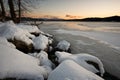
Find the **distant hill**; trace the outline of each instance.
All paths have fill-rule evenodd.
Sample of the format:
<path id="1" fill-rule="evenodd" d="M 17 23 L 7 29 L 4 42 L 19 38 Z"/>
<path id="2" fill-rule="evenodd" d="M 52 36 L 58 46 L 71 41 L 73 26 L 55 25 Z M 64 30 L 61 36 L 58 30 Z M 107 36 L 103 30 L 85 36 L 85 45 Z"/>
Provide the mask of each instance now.
<path id="1" fill-rule="evenodd" d="M 102 18 L 96 17 L 87 18 L 79 19 L 66 19 L 68 20 L 62 19 L 57 18 L 55 19 L 56 18 L 51 19 L 43 18 L 35 18 L 23 17 L 22 20 L 29 21 L 91 21 L 104 22 L 120 22 L 120 16 L 109 16 L 111 17 L 106 17 Z"/>
<path id="2" fill-rule="evenodd" d="M 66 21 L 96 21 L 101 22 L 99 21 L 104 22 L 120 22 L 120 16 L 109 16 L 111 17 L 106 17 L 102 18 L 96 17 L 87 18 L 79 19 L 72 19 Z"/>
<path id="3" fill-rule="evenodd" d="M 100 18 L 99 17 L 93 18 L 86 18 L 80 20 L 82 21 L 108 21 L 113 22 L 111 21 L 116 22 L 120 22 L 120 16 L 110 16 L 112 17 L 108 17 Z"/>

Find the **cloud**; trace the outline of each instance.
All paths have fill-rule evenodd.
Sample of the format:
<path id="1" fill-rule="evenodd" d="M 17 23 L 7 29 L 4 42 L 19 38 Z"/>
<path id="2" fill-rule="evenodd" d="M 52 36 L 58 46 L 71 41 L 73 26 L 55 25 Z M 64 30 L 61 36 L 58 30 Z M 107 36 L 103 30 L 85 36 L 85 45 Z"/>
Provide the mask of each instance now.
<path id="1" fill-rule="evenodd" d="M 44 15 L 43 18 L 52 19 L 59 19 L 59 17 L 50 15 Z"/>
<path id="2" fill-rule="evenodd" d="M 73 19 L 77 19 L 82 17 L 80 16 L 75 16 L 66 14 L 66 16 L 65 17 Z"/>

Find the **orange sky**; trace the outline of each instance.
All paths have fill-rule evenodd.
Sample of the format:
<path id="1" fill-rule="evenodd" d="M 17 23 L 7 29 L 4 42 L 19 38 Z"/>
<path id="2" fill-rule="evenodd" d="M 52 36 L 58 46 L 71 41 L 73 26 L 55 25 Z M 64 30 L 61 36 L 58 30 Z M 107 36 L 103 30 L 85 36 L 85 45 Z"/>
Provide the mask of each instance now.
<path id="1" fill-rule="evenodd" d="M 93 17 L 104 17 L 116 15 L 120 15 L 120 0 L 44 0 L 39 4 L 37 4 L 37 9 L 33 10 L 34 11 L 30 14 L 28 14 L 26 15 L 32 17 L 36 17 L 40 18 L 38 17 L 53 18 L 62 18 L 69 19 L 78 18 Z"/>

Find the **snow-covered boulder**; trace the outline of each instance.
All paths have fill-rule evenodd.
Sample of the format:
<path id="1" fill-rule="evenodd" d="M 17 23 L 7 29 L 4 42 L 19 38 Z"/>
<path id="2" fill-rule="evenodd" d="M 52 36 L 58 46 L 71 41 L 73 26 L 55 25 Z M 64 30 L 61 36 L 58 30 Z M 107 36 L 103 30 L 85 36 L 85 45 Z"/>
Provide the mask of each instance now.
<path id="1" fill-rule="evenodd" d="M 52 62 L 48 59 L 48 54 L 44 51 L 39 52 L 41 53 L 32 53 L 28 54 L 39 59 L 40 63 L 40 65 L 47 66 L 51 68 L 51 71 L 53 66 L 54 66 Z"/>
<path id="2" fill-rule="evenodd" d="M 39 65 L 40 63 L 38 59 L 29 55 L 23 53 L 13 48 L 11 48 L 5 45 L 0 45 L 0 79 L 7 78 L 12 78 L 21 79 L 36 80 L 44 80 L 44 78 L 47 78 L 49 73 L 49 67 L 45 66 L 41 66 Z"/>
<path id="3" fill-rule="evenodd" d="M 23 52 L 27 52 L 28 50 L 28 52 L 32 50 L 33 44 L 32 46 L 33 42 L 30 38 L 34 38 L 35 36 L 30 34 L 27 30 L 24 30 L 18 27 L 17 28 L 17 24 L 16 26 L 12 21 L 7 21 L 9 22 L 3 23 L 0 27 L 0 36 L 4 37 L 10 41 L 15 44 L 16 48 L 18 48 L 20 50 L 26 50 Z"/>
<path id="4" fill-rule="evenodd" d="M 57 45 L 56 48 L 61 51 L 68 51 L 70 47 L 70 43 L 68 41 L 64 40 L 60 41 Z"/>
<path id="5" fill-rule="evenodd" d="M 48 80 L 105 80 L 95 74 L 87 70 L 73 61 L 71 60 L 65 60 L 67 61 L 63 61 L 56 69 L 52 71 L 48 77 Z"/>
<path id="6" fill-rule="evenodd" d="M 47 37 L 43 35 L 39 35 L 39 36 L 34 38 L 33 41 L 35 43 L 33 43 L 35 50 L 47 50 L 48 46 L 48 37 Z"/>
<path id="7" fill-rule="evenodd" d="M 82 54 L 81 52 L 80 54 L 71 54 L 66 52 L 59 52 L 57 51 L 55 54 L 57 57 L 58 58 L 58 62 L 61 63 L 62 61 L 64 61 L 64 60 L 72 60 L 74 61 L 80 65 L 88 70 L 91 71 L 91 72 L 96 73 L 100 72 L 101 76 L 103 76 L 103 75 L 105 71 L 104 71 L 104 68 L 102 62 L 96 57 L 88 54 Z M 88 60 L 89 62 L 96 63 L 98 66 L 99 67 L 99 70 L 95 68 L 96 67 L 88 63 Z M 99 71 L 100 70 L 100 71 Z"/>
<path id="8" fill-rule="evenodd" d="M 41 32 L 42 33 L 38 28 L 37 26 L 31 25 L 19 24 L 17 26 L 22 29 L 25 30 L 26 30 L 30 33 L 36 35 L 34 36 L 38 36 Z"/>

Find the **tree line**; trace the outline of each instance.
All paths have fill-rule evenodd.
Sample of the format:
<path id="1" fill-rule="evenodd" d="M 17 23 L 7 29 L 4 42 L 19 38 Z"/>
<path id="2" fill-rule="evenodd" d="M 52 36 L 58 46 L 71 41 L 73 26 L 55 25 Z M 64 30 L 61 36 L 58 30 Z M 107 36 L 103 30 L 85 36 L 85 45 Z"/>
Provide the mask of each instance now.
<path id="1" fill-rule="evenodd" d="M 32 6 L 30 6 L 28 5 L 34 2 L 32 1 L 40 1 L 38 0 L 0 0 L 0 8 L 1 6 L 0 11 L 0 20 L 3 21 L 7 20 L 7 18 L 8 18 L 12 19 L 15 23 L 19 23 L 21 20 L 22 13 L 23 14 L 26 12 L 30 12 L 30 8 L 34 8 L 33 4 Z"/>

